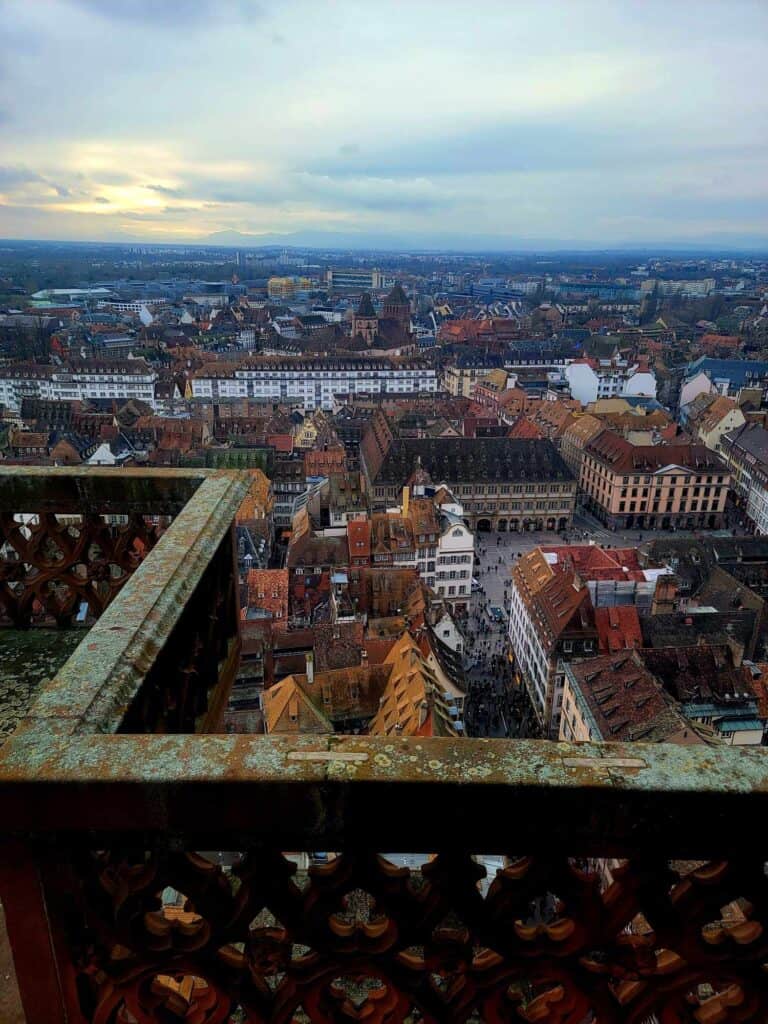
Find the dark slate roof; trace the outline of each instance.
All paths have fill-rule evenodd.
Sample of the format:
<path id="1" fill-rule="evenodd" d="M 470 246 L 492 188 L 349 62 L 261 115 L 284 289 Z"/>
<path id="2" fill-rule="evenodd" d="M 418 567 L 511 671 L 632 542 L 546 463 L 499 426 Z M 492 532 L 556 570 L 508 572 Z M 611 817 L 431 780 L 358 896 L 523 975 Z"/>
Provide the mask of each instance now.
<path id="1" fill-rule="evenodd" d="M 587 328 L 566 327 L 557 331 L 557 336 L 559 339 L 579 342 L 583 342 L 590 337 L 590 330 Z"/>
<path id="2" fill-rule="evenodd" d="M 525 440 L 502 437 L 482 438 L 446 437 L 442 438 L 398 439 L 393 441 L 382 463 L 376 482 L 402 485 L 420 465 L 436 481 L 456 482 L 485 481 L 509 482 L 530 480 L 535 481 L 551 480 L 572 482 L 574 477 L 549 440 Z"/>
<path id="3" fill-rule="evenodd" d="M 666 647 L 658 649 L 646 649 L 642 651 L 642 658 L 646 666 L 662 683 L 667 691 L 678 701 L 688 703 L 705 703 L 722 700 L 726 695 L 730 698 L 741 697 L 749 688 L 744 671 L 734 666 L 732 654 L 727 646 L 697 645 L 685 647 Z"/>
<path id="4" fill-rule="evenodd" d="M 656 399 L 649 396 L 643 396 L 621 395 L 622 400 L 633 408 L 642 407 L 648 411 L 663 410 L 664 406 Z"/>
<path id="5" fill-rule="evenodd" d="M 72 432 L 60 433 L 56 432 L 55 441 L 65 441 L 69 443 L 81 458 L 85 458 L 93 452 L 99 444 L 91 438 Z"/>
<path id="6" fill-rule="evenodd" d="M 735 610 L 729 611 L 703 612 L 694 611 L 644 616 L 641 621 L 644 648 L 650 649 L 691 647 L 703 643 L 726 646 L 730 640 L 734 640 L 746 648 L 750 646 L 756 613 L 750 609 Z"/>
<path id="7" fill-rule="evenodd" d="M 754 423 L 748 423 L 725 436 L 726 443 L 732 444 L 737 448 L 756 458 L 760 462 L 768 462 L 768 431 L 758 424 Z"/>
<path id="8" fill-rule="evenodd" d="M 409 306 L 409 301 L 402 287 L 397 281 L 391 290 L 384 300 L 385 304 Z"/>
<path id="9" fill-rule="evenodd" d="M 361 298 L 358 309 L 355 315 L 359 317 L 372 318 L 376 318 L 376 313 L 372 303 L 371 297 L 369 293 L 364 293 Z"/>
<path id="10" fill-rule="evenodd" d="M 584 349 L 591 355 L 597 358 L 608 358 L 617 350 L 621 348 L 621 344 L 617 338 L 612 336 L 590 335 L 584 345 Z"/>
<path id="11" fill-rule="evenodd" d="M 716 558 L 719 563 L 735 562 L 742 563 L 757 563 L 768 562 L 768 537 L 756 536 L 712 538 L 711 543 Z"/>
<path id="12" fill-rule="evenodd" d="M 464 348 L 463 350 L 459 350 L 456 359 L 456 366 L 461 369 L 484 368 L 488 369 L 503 368 L 504 362 L 501 355 L 494 353 L 488 353 L 472 349 Z"/>
<path id="13" fill-rule="evenodd" d="M 751 380 L 760 379 L 768 376 L 768 362 L 764 361 L 725 359 L 719 359 L 703 356 L 687 365 L 686 376 L 689 378 L 702 371 L 715 378 L 726 378 L 735 386 L 743 386 Z"/>
<path id="14" fill-rule="evenodd" d="M 768 537 L 709 537 L 687 538 L 658 537 L 640 547 L 642 565 L 665 564 L 670 566 L 683 584 L 683 591 L 692 594 L 696 593 L 709 577 L 715 566 L 724 570 L 742 584 L 763 595 L 768 591 Z"/>

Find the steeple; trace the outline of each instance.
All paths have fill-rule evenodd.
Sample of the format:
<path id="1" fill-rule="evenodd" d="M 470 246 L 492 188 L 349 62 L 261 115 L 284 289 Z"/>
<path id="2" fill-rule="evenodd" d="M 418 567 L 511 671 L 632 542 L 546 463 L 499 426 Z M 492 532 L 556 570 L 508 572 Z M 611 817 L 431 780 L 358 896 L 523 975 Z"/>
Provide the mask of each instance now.
<path id="1" fill-rule="evenodd" d="M 353 337 L 360 335 L 368 345 L 372 344 L 378 332 L 379 322 L 369 293 L 363 293 L 357 312 L 353 315 L 352 326 L 352 333 Z"/>
<path id="2" fill-rule="evenodd" d="M 366 292 L 362 295 L 358 309 L 355 315 L 356 318 L 376 318 L 376 313 L 372 303 L 370 294 Z"/>
<path id="3" fill-rule="evenodd" d="M 410 302 L 400 283 L 396 282 L 392 289 L 383 301 L 382 306 L 382 311 L 384 318 L 394 320 L 398 322 L 404 330 L 408 330 L 410 326 Z"/>

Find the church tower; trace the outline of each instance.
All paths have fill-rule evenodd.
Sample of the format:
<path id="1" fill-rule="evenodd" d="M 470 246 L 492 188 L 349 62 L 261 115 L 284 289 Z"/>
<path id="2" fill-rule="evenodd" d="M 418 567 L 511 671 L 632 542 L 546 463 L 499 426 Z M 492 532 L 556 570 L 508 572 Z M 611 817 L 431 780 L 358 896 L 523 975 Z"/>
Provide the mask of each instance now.
<path id="1" fill-rule="evenodd" d="M 410 328 L 410 303 L 400 283 L 396 282 L 393 288 L 383 301 L 382 308 L 382 314 L 384 318 L 391 319 L 397 321 L 406 333 Z"/>
<path id="2" fill-rule="evenodd" d="M 352 336 L 361 335 L 368 345 L 372 345 L 378 333 L 379 322 L 369 293 L 363 293 L 359 307 L 353 317 L 352 324 Z"/>

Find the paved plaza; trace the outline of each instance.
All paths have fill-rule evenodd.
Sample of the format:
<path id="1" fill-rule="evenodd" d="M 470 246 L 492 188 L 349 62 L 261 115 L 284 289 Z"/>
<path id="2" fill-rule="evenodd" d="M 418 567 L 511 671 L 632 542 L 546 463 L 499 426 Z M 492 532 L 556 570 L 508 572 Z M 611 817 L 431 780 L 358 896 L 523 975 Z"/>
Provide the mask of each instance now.
<path id="1" fill-rule="evenodd" d="M 541 545 L 585 544 L 591 541 L 605 547 L 635 547 L 656 537 L 691 537 L 697 534 L 684 531 L 611 531 L 588 513 L 580 512 L 575 515 L 573 528 L 565 533 L 539 531 L 522 533 L 476 532 L 474 577 L 482 589 L 473 593 L 465 622 L 466 650 L 465 664 L 468 684 L 465 718 L 466 733 L 471 736 L 516 737 L 536 735 L 535 723 L 531 718 L 525 695 L 512 687 L 512 670 L 508 655 L 507 624 L 511 584 L 510 571 L 519 556 Z M 733 529 L 705 532 L 704 536 L 726 536 L 746 532 L 738 526 Z M 489 613 L 492 608 L 502 609 L 502 622 L 494 621 Z"/>

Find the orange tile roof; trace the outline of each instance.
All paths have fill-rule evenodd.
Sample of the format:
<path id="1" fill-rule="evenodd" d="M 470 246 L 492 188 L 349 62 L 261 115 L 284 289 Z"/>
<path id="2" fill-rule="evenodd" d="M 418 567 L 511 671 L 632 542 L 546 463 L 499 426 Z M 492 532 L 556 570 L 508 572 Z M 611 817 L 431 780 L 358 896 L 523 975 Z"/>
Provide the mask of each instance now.
<path id="1" fill-rule="evenodd" d="M 257 519 L 266 517 L 272 509 L 273 503 L 270 480 L 259 468 L 247 470 L 251 478 L 249 489 L 238 510 L 237 517 L 238 521 Z"/>
<path id="2" fill-rule="evenodd" d="M 270 570 L 249 570 L 247 578 L 248 598 L 248 604 L 250 608 L 257 608 L 269 611 L 275 621 L 286 622 L 288 617 L 289 597 L 289 570 L 286 568 Z"/>
<path id="3" fill-rule="evenodd" d="M 414 640 L 409 633 L 404 633 L 387 656 L 385 664 L 391 666 L 391 673 L 379 705 L 379 710 L 370 723 L 369 728 L 371 735 L 422 736 L 452 736 L 456 735 L 444 693 Z"/>
<path id="4" fill-rule="evenodd" d="M 562 437 L 582 442 L 582 446 L 603 430 L 604 426 L 600 419 L 590 414 L 585 414 L 572 420 L 566 427 Z"/>
<path id="5" fill-rule="evenodd" d="M 543 438 L 544 434 L 534 422 L 520 415 L 512 425 L 509 430 L 507 436 L 511 438 L 524 439 L 534 439 Z"/>
<path id="6" fill-rule="evenodd" d="M 409 518 L 415 535 L 439 533 L 439 523 L 433 501 L 427 498 L 412 498 L 409 505 Z"/>
<path id="7" fill-rule="evenodd" d="M 523 600 L 533 613 L 533 618 L 541 632 L 542 639 L 551 644 L 578 619 L 577 626 L 588 627 L 592 606 L 588 589 L 577 576 L 572 563 L 566 562 L 554 566 L 549 564 L 540 547 L 519 558 L 512 572 L 513 579 L 520 592 Z"/>

